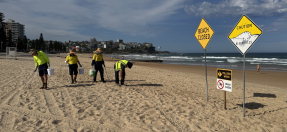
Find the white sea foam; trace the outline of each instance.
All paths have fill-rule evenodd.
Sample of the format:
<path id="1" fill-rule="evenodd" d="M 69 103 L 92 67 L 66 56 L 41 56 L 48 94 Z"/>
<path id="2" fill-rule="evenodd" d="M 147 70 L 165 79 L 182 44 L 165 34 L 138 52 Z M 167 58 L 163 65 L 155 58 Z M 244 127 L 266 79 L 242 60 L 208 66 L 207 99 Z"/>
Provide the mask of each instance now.
<path id="1" fill-rule="evenodd" d="M 217 56 L 206 56 L 207 59 L 223 59 L 232 58 L 230 57 L 224 57 L 226 56 L 221 57 Z M 204 56 L 201 58 L 206 58 Z"/>
<path id="2" fill-rule="evenodd" d="M 277 58 L 252 58 L 255 60 L 280 60 Z"/>
<path id="3" fill-rule="evenodd" d="M 242 62 L 242 60 L 236 59 L 227 59 L 227 62 L 232 63 Z"/>

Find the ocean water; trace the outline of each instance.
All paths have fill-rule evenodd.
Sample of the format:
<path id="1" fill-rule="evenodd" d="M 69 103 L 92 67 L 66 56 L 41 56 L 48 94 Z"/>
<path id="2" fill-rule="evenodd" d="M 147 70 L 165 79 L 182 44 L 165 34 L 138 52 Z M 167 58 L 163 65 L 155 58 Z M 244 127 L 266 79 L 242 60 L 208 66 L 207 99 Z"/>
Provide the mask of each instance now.
<path id="1" fill-rule="evenodd" d="M 122 54 L 105 55 L 107 56 L 120 59 L 123 55 L 124 56 L 126 60 L 159 60 L 157 59 L 163 60 L 163 64 L 187 65 L 205 66 L 205 60 L 204 53 L 180 53 L 176 54 L 160 54 L 152 55 L 144 54 L 142 55 L 136 54 L 120 55 Z M 259 63 L 261 67 L 261 71 L 280 71 L 287 72 L 287 53 L 247 53 L 245 56 L 245 66 L 246 70 L 256 70 L 257 63 L 258 65 Z M 207 52 L 206 57 L 207 66 L 212 67 L 222 68 L 229 69 L 243 69 L 243 57 L 244 56 L 239 53 L 208 53 Z"/>

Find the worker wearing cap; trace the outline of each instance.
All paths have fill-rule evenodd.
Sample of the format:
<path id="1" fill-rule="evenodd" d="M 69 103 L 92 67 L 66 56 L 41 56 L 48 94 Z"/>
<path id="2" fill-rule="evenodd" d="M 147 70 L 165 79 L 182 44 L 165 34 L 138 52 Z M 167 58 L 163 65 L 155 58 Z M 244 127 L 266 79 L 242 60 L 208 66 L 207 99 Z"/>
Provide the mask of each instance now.
<path id="1" fill-rule="evenodd" d="M 126 60 L 121 60 L 117 62 L 116 62 L 114 66 L 115 72 L 115 80 L 118 85 L 119 83 L 119 74 L 121 78 L 121 85 L 124 85 L 125 73 L 125 68 L 127 67 L 131 68 L 133 65 L 132 63 Z"/>
<path id="2" fill-rule="evenodd" d="M 35 64 L 35 68 L 34 72 L 36 72 L 38 67 L 38 69 L 39 75 L 43 84 L 43 86 L 39 88 L 42 89 L 44 89 L 49 90 L 47 86 L 47 82 L 48 78 L 47 76 L 48 72 L 47 70 L 49 66 L 50 68 L 50 63 L 49 63 L 50 61 L 46 54 L 44 52 L 35 50 L 33 49 L 31 49 L 29 53 L 29 54 L 33 55 L 34 60 Z"/>
<path id="3" fill-rule="evenodd" d="M 69 68 L 69 74 L 71 78 L 72 82 L 71 82 L 72 84 L 77 82 L 76 80 L 78 72 L 78 67 L 77 62 L 80 66 L 81 67 L 83 66 L 81 65 L 79 60 L 78 59 L 77 55 L 75 55 L 75 51 L 74 53 L 71 49 L 69 53 L 69 54 L 66 58 L 66 63 Z M 73 80 L 73 76 L 74 74 L 74 78 Z"/>
<path id="4" fill-rule="evenodd" d="M 98 71 L 100 72 L 101 80 L 104 84 L 106 81 L 105 82 L 103 75 L 104 71 L 103 73 L 104 70 L 102 66 L 106 67 L 105 66 L 105 62 L 104 64 L 103 56 L 101 52 L 101 50 L 99 47 L 95 52 L 94 50 L 95 55 L 94 53 L 92 63 L 92 69 L 94 66 L 96 73 L 95 71 L 95 75 L 93 81 L 96 82 L 97 73 Z"/>

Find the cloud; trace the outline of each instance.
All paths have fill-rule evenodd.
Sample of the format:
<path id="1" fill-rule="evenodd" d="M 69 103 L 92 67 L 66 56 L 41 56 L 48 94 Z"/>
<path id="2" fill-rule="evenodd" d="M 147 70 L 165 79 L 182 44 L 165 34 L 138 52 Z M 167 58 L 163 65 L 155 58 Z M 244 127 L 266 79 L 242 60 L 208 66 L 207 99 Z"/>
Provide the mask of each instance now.
<path id="1" fill-rule="evenodd" d="M 274 20 L 271 24 L 267 26 L 263 26 L 262 28 L 264 32 L 277 32 L 282 31 L 286 32 L 287 28 L 286 24 L 287 18 L 281 17 L 283 18 L 280 18 L 276 20 Z"/>
<path id="2" fill-rule="evenodd" d="M 197 16 L 216 17 L 220 16 L 218 17 L 230 16 L 246 14 L 249 16 L 257 17 L 276 16 L 285 16 L 287 13 L 287 0 L 225 0 L 215 4 L 210 3 L 204 1 L 204 2 L 198 5 L 185 5 L 184 10 L 189 14 Z"/>
<path id="3" fill-rule="evenodd" d="M 6 0 L 0 0 L 0 10 L 6 15 L 5 19 L 13 19 L 22 24 L 26 25 L 26 33 L 29 38 L 38 38 L 40 33 L 43 33 L 44 37 L 47 36 L 47 39 L 61 39 L 62 41 L 84 39 L 89 39 L 94 35 L 81 35 L 85 32 L 99 32 L 101 31 L 96 29 L 104 29 L 130 35 L 139 35 L 152 36 L 161 32 L 162 29 L 158 29 L 151 26 L 153 23 L 163 21 L 167 19 L 173 14 L 177 13 L 177 10 L 183 8 L 183 4 L 184 0 L 156 0 L 158 1 L 150 0 L 109 0 L 72 0 L 59 2 L 58 0 Z M 81 28 L 85 26 L 85 29 Z"/>

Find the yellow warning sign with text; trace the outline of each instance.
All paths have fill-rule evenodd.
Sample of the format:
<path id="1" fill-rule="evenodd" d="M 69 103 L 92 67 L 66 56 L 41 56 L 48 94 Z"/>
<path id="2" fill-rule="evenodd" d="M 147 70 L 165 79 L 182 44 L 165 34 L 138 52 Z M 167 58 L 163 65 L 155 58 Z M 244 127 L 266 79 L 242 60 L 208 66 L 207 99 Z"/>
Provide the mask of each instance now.
<path id="1" fill-rule="evenodd" d="M 201 45 L 202 45 L 203 49 L 205 49 L 208 44 L 214 33 L 214 31 L 213 30 L 205 20 L 203 17 L 198 27 L 196 33 L 195 31 L 195 36 Z"/>
<path id="2" fill-rule="evenodd" d="M 242 17 L 231 32 L 228 38 L 236 47 L 241 53 L 243 55 L 247 53 L 247 52 L 253 44 L 259 37 L 262 33 L 262 30 L 249 18 L 245 15 L 242 16 Z"/>

